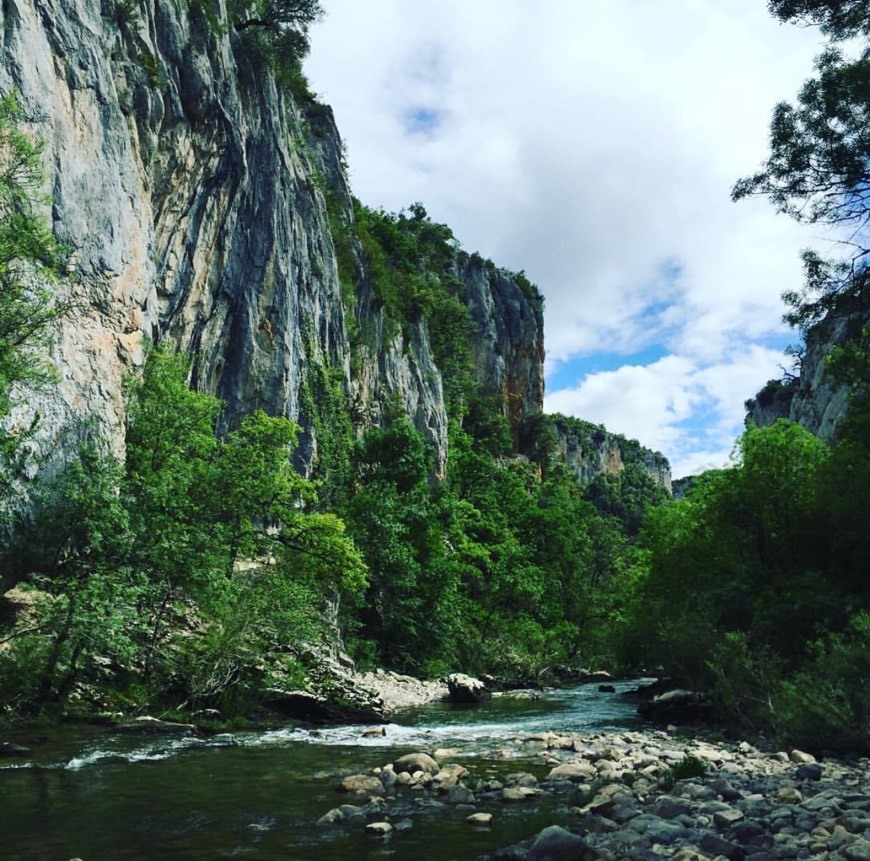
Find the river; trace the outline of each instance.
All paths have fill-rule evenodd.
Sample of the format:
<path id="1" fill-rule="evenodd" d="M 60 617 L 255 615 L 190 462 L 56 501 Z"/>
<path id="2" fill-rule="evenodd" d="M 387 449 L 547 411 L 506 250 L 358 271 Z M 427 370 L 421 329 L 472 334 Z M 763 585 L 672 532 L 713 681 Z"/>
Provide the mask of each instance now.
<path id="1" fill-rule="evenodd" d="M 15 739 L 34 748 L 33 760 L 0 760 L 0 857 L 5 861 L 64 861 L 76 857 L 89 861 L 201 861 L 228 858 L 285 861 L 367 861 L 373 859 L 436 861 L 471 858 L 529 837 L 548 824 L 569 822 L 568 799 L 547 795 L 519 805 L 479 804 L 477 809 L 495 813 L 491 828 L 472 828 L 455 808 L 422 798 L 423 793 L 404 795 L 384 813 L 396 828 L 385 840 L 364 835 L 362 824 L 317 826 L 318 817 L 342 803 L 360 803 L 335 791 L 341 775 L 368 771 L 411 751 L 457 748 L 450 759 L 468 768 L 476 781 L 525 770 L 542 779 L 549 769 L 532 745 L 507 745 L 512 737 L 546 731 L 595 732 L 638 726 L 633 704 L 618 696 L 639 682 L 619 682 L 616 694 L 599 692 L 596 684 L 540 694 L 539 698 L 503 695 L 480 707 L 461 707 L 438 703 L 394 715 L 383 737 L 366 737 L 362 726 L 227 733 L 209 738 L 124 736 L 105 729 L 76 726 L 18 734 Z"/>

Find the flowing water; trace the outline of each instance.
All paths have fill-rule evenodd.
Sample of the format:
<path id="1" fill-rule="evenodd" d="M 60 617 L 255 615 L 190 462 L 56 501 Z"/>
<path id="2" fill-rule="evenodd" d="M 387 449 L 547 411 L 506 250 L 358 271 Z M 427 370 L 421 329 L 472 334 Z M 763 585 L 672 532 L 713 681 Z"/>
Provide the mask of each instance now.
<path id="1" fill-rule="evenodd" d="M 15 739 L 34 748 L 33 760 L 0 760 L 0 860 L 5 861 L 66 861 L 77 856 L 85 861 L 200 861 L 233 858 L 272 861 L 362 861 L 381 859 L 433 861 L 469 859 L 529 837 L 547 825 L 568 820 L 563 809 L 571 797 L 547 796 L 511 807 L 497 803 L 477 805 L 494 814 L 492 828 L 478 829 L 467 825 L 464 813 L 407 792 L 385 812 L 396 829 L 386 840 L 365 836 L 361 824 L 317 826 L 317 819 L 332 808 L 355 800 L 336 792 L 336 783 L 344 774 L 366 772 L 411 751 L 458 748 L 451 760 L 466 766 L 475 780 L 528 770 L 541 779 L 549 771 L 531 746 L 504 746 L 515 735 L 546 731 L 593 732 L 637 725 L 633 704 L 614 694 L 599 693 L 595 684 L 540 695 L 539 699 L 504 695 L 479 708 L 433 704 L 396 715 L 383 737 L 363 737 L 366 727 L 350 726 L 317 730 L 299 729 L 230 733 L 207 738 L 126 736 L 95 728 L 69 727 L 23 734 Z M 616 683 L 618 693 L 635 687 L 638 682 Z"/>

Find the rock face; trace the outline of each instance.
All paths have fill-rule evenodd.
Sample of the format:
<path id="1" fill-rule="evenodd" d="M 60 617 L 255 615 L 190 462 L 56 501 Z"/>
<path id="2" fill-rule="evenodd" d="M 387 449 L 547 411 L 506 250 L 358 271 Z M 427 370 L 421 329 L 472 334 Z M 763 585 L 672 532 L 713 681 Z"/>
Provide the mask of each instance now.
<path id="1" fill-rule="evenodd" d="M 540 297 L 523 276 L 517 276 L 495 268 L 472 254 L 459 268 L 459 276 L 466 286 L 468 303 L 475 326 L 472 343 L 472 351 L 477 382 L 486 394 L 497 396 L 503 404 L 510 426 L 516 452 L 522 450 L 522 434 L 524 421 L 543 412 L 544 374 L 543 308 Z"/>
<path id="2" fill-rule="evenodd" d="M 825 360 L 833 349 L 848 342 L 859 333 L 862 325 L 870 320 L 870 312 L 830 315 L 809 330 L 805 340 L 805 351 L 799 376 L 786 382 L 771 381 L 745 404 L 747 412 L 746 420 L 762 427 L 772 425 L 777 419 L 786 418 L 798 423 L 825 440 L 833 439 L 837 422 L 846 412 L 849 398 L 848 387 L 833 380 L 826 370 Z"/>
<path id="3" fill-rule="evenodd" d="M 447 421 L 441 375 L 434 362 L 425 319 L 414 321 L 402 334 L 390 336 L 357 246 L 358 276 L 352 311 L 340 283 L 332 226 L 353 221 L 353 208 L 343 166 L 341 143 L 330 108 L 278 89 L 271 73 L 260 67 L 244 35 L 210 20 L 204 5 L 157 1 L 141 5 L 82 0 L 13 0 L 1 9 L 0 90 L 17 89 L 35 135 L 44 140 L 54 233 L 72 250 L 73 271 L 59 290 L 72 307 L 56 328 L 53 357 L 61 378 L 56 391 L 36 396 L 11 419 L 23 425 L 40 414 L 39 432 L 30 444 L 27 478 L 63 467 L 86 438 L 121 453 L 125 412 L 121 380 L 143 364 L 147 341 L 174 344 L 192 359 L 192 386 L 227 401 L 222 421 L 227 428 L 256 407 L 297 421 L 305 429 L 297 456 L 299 470 L 309 471 L 318 453 L 313 418 L 305 403 L 306 387 L 318 366 L 338 371 L 358 428 L 380 422 L 387 406 L 400 402 L 438 455 L 439 468 L 446 462 Z M 541 410 L 543 395 L 543 345 L 540 299 L 526 281 L 466 255 L 457 255 L 457 274 L 467 285 L 479 379 L 485 391 L 500 396 L 517 438 L 523 418 Z M 350 314 L 369 337 L 353 358 L 349 332 Z"/>
<path id="4" fill-rule="evenodd" d="M 639 463 L 654 481 L 671 494 L 672 488 L 670 464 L 663 455 L 645 448 L 635 441 L 607 431 L 601 426 L 587 422 L 562 416 L 554 416 L 554 425 L 558 453 L 565 461 L 578 482 L 585 484 L 591 481 L 600 473 L 611 474 L 620 473 L 628 464 Z"/>

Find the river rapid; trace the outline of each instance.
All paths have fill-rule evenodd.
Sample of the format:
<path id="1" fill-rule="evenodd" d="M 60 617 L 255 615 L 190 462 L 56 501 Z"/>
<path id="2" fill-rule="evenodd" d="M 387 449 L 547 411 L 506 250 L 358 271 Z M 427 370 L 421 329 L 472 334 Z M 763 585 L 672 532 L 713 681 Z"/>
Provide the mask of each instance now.
<path id="1" fill-rule="evenodd" d="M 570 799 L 544 795 L 528 803 L 499 809 L 489 828 L 474 828 L 465 821 L 469 811 L 440 801 L 428 793 L 406 793 L 384 813 L 395 828 L 386 840 L 365 835 L 363 821 L 327 826 L 317 820 L 337 805 L 365 803 L 337 792 L 337 783 L 347 774 L 368 772 L 410 752 L 452 749 L 446 761 L 460 763 L 478 780 L 501 779 L 511 773 L 528 772 L 542 779 L 550 769 L 525 738 L 543 732 L 593 733 L 639 727 L 634 704 L 620 695 L 638 685 L 638 681 L 616 683 L 616 693 L 599 693 L 597 683 L 539 694 L 500 695 L 481 707 L 462 707 L 436 703 L 394 714 L 383 735 L 372 737 L 363 726 L 228 733 L 209 738 L 128 736 L 90 727 L 63 727 L 20 734 L 14 739 L 33 748 L 32 760 L 0 760 L 0 856 L 6 861 L 140 861 L 238 858 L 262 861 L 359 861 L 363 859 L 470 859 L 531 836 L 547 825 L 568 821 Z"/>

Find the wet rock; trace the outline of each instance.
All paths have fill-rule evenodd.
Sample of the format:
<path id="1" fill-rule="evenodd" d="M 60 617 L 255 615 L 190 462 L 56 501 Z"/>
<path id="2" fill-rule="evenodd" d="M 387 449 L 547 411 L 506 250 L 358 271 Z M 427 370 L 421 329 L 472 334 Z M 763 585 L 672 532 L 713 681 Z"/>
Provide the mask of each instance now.
<path id="1" fill-rule="evenodd" d="M 361 819 L 365 814 L 365 808 L 347 804 L 332 809 L 318 820 L 318 824 L 323 825 L 333 824 Z"/>
<path id="2" fill-rule="evenodd" d="M 506 787 L 502 792 L 502 800 L 508 802 L 520 802 L 525 801 L 539 794 L 540 790 L 531 787 L 521 786 L 514 786 L 512 787 Z"/>
<path id="3" fill-rule="evenodd" d="M 459 785 L 455 785 L 448 790 L 446 796 L 446 801 L 451 804 L 473 804 L 475 801 L 475 796 L 473 792 L 465 786 Z"/>
<path id="4" fill-rule="evenodd" d="M 527 861 L 596 861 L 601 855 L 581 837 L 559 826 L 552 826 L 543 830 L 533 841 L 526 856 Z"/>
<path id="5" fill-rule="evenodd" d="M 382 737 L 386 736 L 386 728 L 383 726 L 368 729 L 363 731 L 362 736 L 366 738 L 377 737 Z"/>
<path id="6" fill-rule="evenodd" d="M 465 821 L 470 824 L 475 826 L 484 827 L 488 826 L 491 824 L 493 816 L 491 813 L 477 812 L 468 816 Z"/>
<path id="7" fill-rule="evenodd" d="M 365 827 L 365 833 L 371 836 L 380 837 L 384 837 L 393 831 L 393 827 L 391 823 L 385 821 L 368 823 Z"/>
<path id="8" fill-rule="evenodd" d="M 455 673 L 447 677 L 448 692 L 448 701 L 456 703 L 480 703 L 490 698 L 491 692 L 483 682 L 477 679 L 461 673 Z"/>
<path id="9" fill-rule="evenodd" d="M 357 794 L 376 794 L 383 791 L 383 784 L 378 776 L 367 774 L 357 774 L 347 776 L 342 779 L 337 787 L 339 791 Z"/>
<path id="10" fill-rule="evenodd" d="M 535 786 L 539 783 L 537 779 L 533 774 L 526 772 L 518 772 L 507 775 L 504 779 L 505 786 L 520 786 L 522 787 Z"/>
<path id="11" fill-rule="evenodd" d="M 431 775 L 435 775 L 441 770 L 439 765 L 434 758 L 425 753 L 420 752 L 405 755 L 393 762 L 393 770 L 398 774 L 405 773 L 409 773 L 413 774 L 419 771 Z"/>

